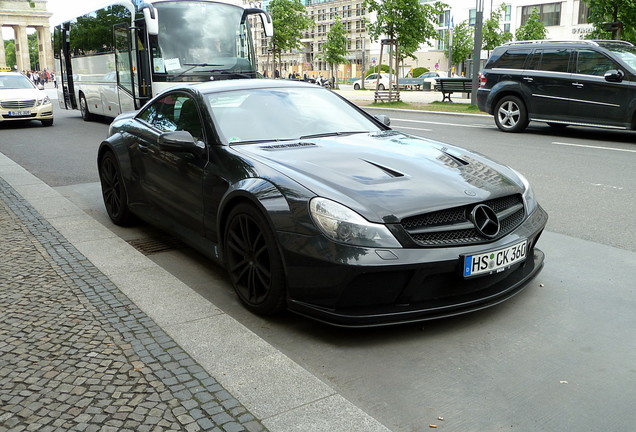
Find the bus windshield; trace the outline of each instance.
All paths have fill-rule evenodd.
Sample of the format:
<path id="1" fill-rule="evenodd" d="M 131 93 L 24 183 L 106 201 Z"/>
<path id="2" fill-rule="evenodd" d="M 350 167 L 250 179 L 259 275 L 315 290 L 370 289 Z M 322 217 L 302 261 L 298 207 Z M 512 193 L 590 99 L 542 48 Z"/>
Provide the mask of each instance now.
<path id="1" fill-rule="evenodd" d="M 220 3 L 182 0 L 177 2 L 158 2 L 154 4 L 158 12 L 159 20 L 159 35 L 152 47 L 153 73 L 177 76 L 197 75 L 203 73 L 212 74 L 223 71 L 227 73 L 254 74 L 255 70 L 253 53 L 250 44 L 248 21 L 242 23 L 243 9 L 234 5 Z"/>

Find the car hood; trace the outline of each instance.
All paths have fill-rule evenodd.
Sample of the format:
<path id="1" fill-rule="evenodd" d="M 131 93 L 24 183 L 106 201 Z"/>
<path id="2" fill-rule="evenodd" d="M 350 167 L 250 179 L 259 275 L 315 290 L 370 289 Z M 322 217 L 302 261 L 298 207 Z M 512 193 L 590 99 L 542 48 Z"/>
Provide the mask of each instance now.
<path id="1" fill-rule="evenodd" d="M 281 142 L 235 145 L 235 150 L 263 162 L 297 182 L 317 195 L 332 199 L 348 206 L 372 221 L 381 222 L 396 222 L 405 217 L 421 213 L 473 203 L 515 193 L 524 193 L 523 184 L 513 171 L 482 156 L 453 146 L 393 131 L 378 133 L 362 134 Z"/>
<path id="2" fill-rule="evenodd" d="M 35 89 L 6 89 L 0 90 L 0 100 L 19 100 L 42 99 L 46 95 L 44 91 L 40 90 L 33 88 Z"/>

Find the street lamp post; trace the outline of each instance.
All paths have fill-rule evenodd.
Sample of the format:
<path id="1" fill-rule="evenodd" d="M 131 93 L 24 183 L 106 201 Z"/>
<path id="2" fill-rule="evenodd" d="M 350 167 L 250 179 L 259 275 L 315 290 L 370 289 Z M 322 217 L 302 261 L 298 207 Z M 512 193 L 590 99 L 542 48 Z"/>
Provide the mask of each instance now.
<path id="1" fill-rule="evenodd" d="M 366 55 L 365 42 L 366 39 L 365 36 L 361 36 L 362 42 L 362 48 L 361 69 L 361 89 L 365 89 L 364 85 L 365 73 L 365 59 Z"/>
<path id="2" fill-rule="evenodd" d="M 483 14 L 484 6 L 484 0 L 476 0 L 476 10 L 475 33 L 473 55 L 473 66 L 471 100 L 472 105 L 476 104 L 476 96 L 479 83 L 479 74 L 480 60 L 482 41 Z"/>

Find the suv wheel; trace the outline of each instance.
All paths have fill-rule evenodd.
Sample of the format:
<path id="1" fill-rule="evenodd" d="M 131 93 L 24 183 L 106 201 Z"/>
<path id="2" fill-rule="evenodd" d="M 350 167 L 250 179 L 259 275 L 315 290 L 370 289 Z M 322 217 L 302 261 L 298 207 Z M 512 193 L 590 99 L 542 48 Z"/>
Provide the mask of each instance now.
<path id="1" fill-rule="evenodd" d="M 497 104 L 495 110 L 495 121 L 497 126 L 501 131 L 508 132 L 522 132 L 527 126 L 529 121 L 528 120 L 527 109 L 521 99 L 515 96 L 504 96 Z"/>

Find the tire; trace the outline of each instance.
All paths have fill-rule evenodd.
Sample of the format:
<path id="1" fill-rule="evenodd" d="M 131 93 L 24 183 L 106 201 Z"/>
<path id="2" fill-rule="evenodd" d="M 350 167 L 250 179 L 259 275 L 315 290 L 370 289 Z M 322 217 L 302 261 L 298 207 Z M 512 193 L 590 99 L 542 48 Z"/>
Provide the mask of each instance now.
<path id="1" fill-rule="evenodd" d="M 285 280 L 282 262 L 273 232 L 263 214 L 251 204 L 241 203 L 231 210 L 224 232 L 224 261 L 236 293 L 243 304 L 251 311 L 260 315 L 270 315 L 281 311 L 285 308 L 286 293 Z"/>
<path id="2" fill-rule="evenodd" d="M 378 86 L 378 90 L 385 90 L 385 86 L 383 84 L 379 84 Z"/>
<path id="3" fill-rule="evenodd" d="M 104 154 L 99 163 L 99 174 L 102 192 L 103 201 L 109 217 L 114 224 L 122 226 L 128 226 L 134 221 L 134 217 L 128 207 L 128 199 L 118 162 L 115 155 L 110 150 Z"/>
<path id="4" fill-rule="evenodd" d="M 497 104 L 494 111 L 496 125 L 501 131 L 514 133 L 523 131 L 529 123 L 527 111 L 525 105 L 521 99 L 515 96 L 504 96 Z"/>
<path id="5" fill-rule="evenodd" d="M 42 126 L 47 127 L 52 126 L 54 122 L 54 120 L 52 119 L 44 119 L 46 120 L 41 120 L 41 122 Z"/>
<path id="6" fill-rule="evenodd" d="M 354 83 L 354 90 L 358 90 L 360 89 L 360 85 L 356 83 L 355 85 Z"/>
<path id="7" fill-rule="evenodd" d="M 80 106 L 80 110 L 82 118 L 85 121 L 90 121 L 94 120 L 95 116 L 94 115 L 90 113 L 87 102 L 84 95 L 82 93 L 79 98 L 80 98 L 79 104 Z"/>

